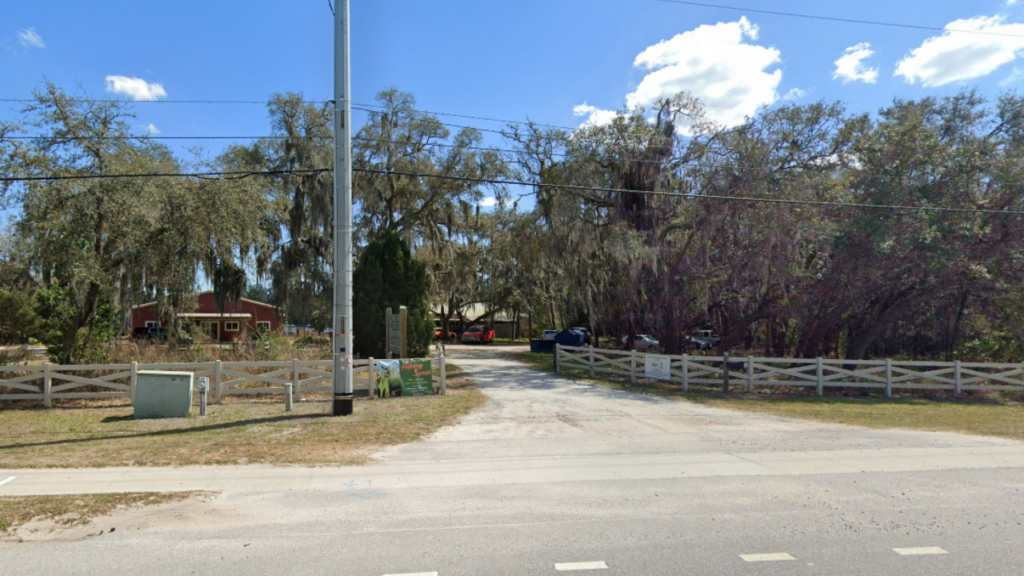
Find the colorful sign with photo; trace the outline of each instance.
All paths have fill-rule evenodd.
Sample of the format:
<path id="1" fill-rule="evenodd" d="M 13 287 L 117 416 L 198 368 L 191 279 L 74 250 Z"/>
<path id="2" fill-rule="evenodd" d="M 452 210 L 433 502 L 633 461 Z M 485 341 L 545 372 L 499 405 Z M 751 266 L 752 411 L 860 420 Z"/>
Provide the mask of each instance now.
<path id="1" fill-rule="evenodd" d="M 430 358 L 423 359 L 377 360 L 376 375 L 377 395 L 382 398 L 400 396 L 415 396 L 434 395 L 432 380 L 432 363 Z"/>

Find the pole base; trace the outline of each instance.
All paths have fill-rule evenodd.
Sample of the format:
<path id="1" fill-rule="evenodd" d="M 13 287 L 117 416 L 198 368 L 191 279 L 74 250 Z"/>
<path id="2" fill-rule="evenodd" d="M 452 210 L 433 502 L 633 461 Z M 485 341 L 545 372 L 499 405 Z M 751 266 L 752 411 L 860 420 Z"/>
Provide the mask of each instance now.
<path id="1" fill-rule="evenodd" d="M 333 396 L 332 409 L 332 416 L 350 416 L 353 412 L 353 394 L 337 394 Z"/>

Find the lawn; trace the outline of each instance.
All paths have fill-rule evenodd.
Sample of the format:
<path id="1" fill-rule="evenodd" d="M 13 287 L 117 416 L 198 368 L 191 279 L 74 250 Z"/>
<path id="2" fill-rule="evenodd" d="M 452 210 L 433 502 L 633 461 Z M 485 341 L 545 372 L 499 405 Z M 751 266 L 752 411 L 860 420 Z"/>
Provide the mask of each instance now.
<path id="1" fill-rule="evenodd" d="M 11 533 L 13 529 L 34 519 L 48 519 L 63 527 L 69 527 L 87 524 L 93 518 L 106 515 L 118 509 L 134 507 L 158 505 L 190 498 L 203 493 L 189 492 L 176 493 L 135 493 L 37 496 L 19 497 L 0 497 L 0 536 Z"/>
<path id="2" fill-rule="evenodd" d="M 289 465 L 350 465 L 366 463 L 371 453 L 387 446 L 414 441 L 460 418 L 485 402 L 487 398 L 455 367 L 449 364 L 447 395 L 382 399 L 357 399 L 353 416 L 330 418 L 328 396 L 296 403 L 292 412 L 286 414 L 281 398 L 226 398 L 223 405 L 209 405 L 208 415 L 185 418 L 133 420 L 131 406 L 123 401 L 68 401 L 54 409 L 32 408 L 0 410 L 0 468 L 210 465 L 259 463 Z"/>
<path id="3" fill-rule="evenodd" d="M 805 390 L 759 389 L 753 393 L 740 391 L 723 394 L 720 388 L 691 386 L 689 393 L 683 393 L 679 384 L 641 379 L 635 387 L 625 378 L 600 374 L 592 380 L 586 370 L 562 370 L 563 376 L 597 384 L 644 394 L 658 395 L 715 407 L 827 422 L 878 428 L 902 428 L 935 431 L 949 431 L 1024 440 L 1024 399 L 1019 394 L 1001 393 L 972 393 L 956 398 L 947 393 L 926 394 L 921 392 L 898 394 L 891 400 L 880 394 L 861 390 L 826 390 L 825 396 L 820 398 Z M 523 362 L 539 370 L 554 372 L 552 354 L 523 353 L 516 356 Z"/>

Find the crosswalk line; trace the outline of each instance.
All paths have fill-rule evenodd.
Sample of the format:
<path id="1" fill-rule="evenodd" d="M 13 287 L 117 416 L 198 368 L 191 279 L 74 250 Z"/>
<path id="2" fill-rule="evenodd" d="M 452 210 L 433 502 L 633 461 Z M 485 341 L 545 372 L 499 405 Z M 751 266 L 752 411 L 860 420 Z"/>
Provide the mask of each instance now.
<path id="1" fill-rule="evenodd" d="M 903 556 L 926 555 L 948 554 L 948 552 L 939 547 L 936 547 L 931 547 L 901 548 L 894 548 L 893 550 L 898 554 Z"/>
<path id="2" fill-rule="evenodd" d="M 788 553 L 760 553 L 758 554 L 741 554 L 740 556 L 744 561 L 749 562 L 785 561 L 794 560 L 796 559 Z"/>
<path id="3" fill-rule="evenodd" d="M 588 562 L 555 563 L 555 569 L 558 571 L 568 571 L 589 570 L 608 569 L 607 564 L 603 561 L 590 561 Z"/>

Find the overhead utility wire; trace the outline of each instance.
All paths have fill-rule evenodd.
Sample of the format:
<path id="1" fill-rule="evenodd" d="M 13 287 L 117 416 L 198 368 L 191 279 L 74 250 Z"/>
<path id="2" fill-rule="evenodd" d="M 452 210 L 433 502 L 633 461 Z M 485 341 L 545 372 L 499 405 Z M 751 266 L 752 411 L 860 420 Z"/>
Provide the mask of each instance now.
<path id="1" fill-rule="evenodd" d="M 844 23 L 869 25 L 918 30 L 985 35 L 1015 38 L 1024 38 L 1024 35 L 1013 34 L 980 30 L 952 29 L 942 27 L 902 23 L 868 20 L 840 17 L 834 17 L 781 11 L 733 6 L 683 0 L 652 0 L 656 2 L 743 12 L 816 20 Z"/>
<path id="2" fill-rule="evenodd" d="M 592 192 L 610 192 L 684 198 L 694 200 L 714 200 L 791 205 L 800 205 L 863 209 L 875 209 L 955 213 L 973 213 L 1003 215 L 1024 215 L 1024 211 L 974 208 L 957 208 L 879 204 L 867 204 L 821 201 L 734 196 L 648 191 L 629 189 L 541 183 L 491 178 L 478 178 L 425 173 L 354 168 L 354 172 L 382 175 L 430 178 L 454 181 L 506 185 L 518 185 L 559 190 L 572 190 Z M 0 177 L 0 182 L 84 180 L 165 177 L 187 177 L 241 179 L 256 176 L 315 174 L 331 172 L 331 168 L 316 169 L 234 172 L 169 173 L 60 176 Z"/>

